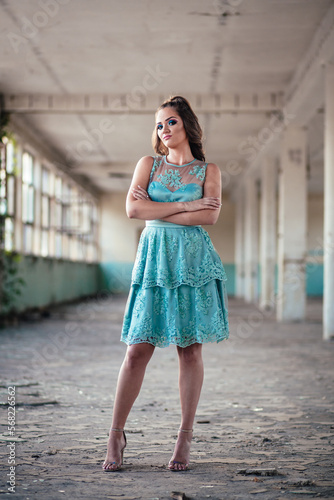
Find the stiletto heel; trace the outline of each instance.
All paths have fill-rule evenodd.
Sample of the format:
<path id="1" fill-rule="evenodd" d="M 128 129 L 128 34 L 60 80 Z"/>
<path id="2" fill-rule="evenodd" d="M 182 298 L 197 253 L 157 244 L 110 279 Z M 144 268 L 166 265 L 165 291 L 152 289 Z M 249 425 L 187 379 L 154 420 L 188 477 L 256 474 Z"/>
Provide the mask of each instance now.
<path id="1" fill-rule="evenodd" d="M 111 431 L 120 432 L 122 432 L 124 437 L 125 443 L 124 447 L 122 448 L 120 452 L 121 458 L 120 462 L 115 462 L 117 461 L 112 462 L 108 462 L 105 460 L 102 466 L 102 469 L 106 472 L 111 472 L 120 471 L 123 464 L 123 456 L 125 448 L 127 444 L 126 436 L 124 430 L 122 429 L 112 428 Z"/>
<path id="2" fill-rule="evenodd" d="M 168 464 L 168 469 L 174 472 L 180 472 L 187 471 L 189 468 L 189 463 L 178 461 L 171 459 Z M 193 429 L 179 429 L 178 433 L 179 432 L 188 433 L 193 432 Z M 180 466 L 182 466 L 182 468 L 175 468 L 175 465 Z"/>

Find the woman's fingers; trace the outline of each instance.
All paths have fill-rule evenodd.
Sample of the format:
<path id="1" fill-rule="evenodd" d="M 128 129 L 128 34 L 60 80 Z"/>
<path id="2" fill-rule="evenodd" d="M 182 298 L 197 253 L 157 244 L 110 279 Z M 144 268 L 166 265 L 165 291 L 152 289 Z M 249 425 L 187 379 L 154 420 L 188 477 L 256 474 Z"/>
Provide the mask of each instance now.
<path id="1" fill-rule="evenodd" d="M 185 202 L 184 204 L 185 208 L 185 211 L 193 211 L 206 209 L 210 209 L 215 210 L 220 208 L 221 206 L 220 198 L 214 197 L 207 197 L 189 202 Z"/>
<path id="2" fill-rule="evenodd" d="M 138 185 L 137 187 L 132 189 L 132 193 L 135 199 L 141 199 L 146 200 L 144 199 L 149 199 L 149 197 L 146 190 L 142 188 L 142 187 Z"/>
<path id="3" fill-rule="evenodd" d="M 210 207 L 217 208 L 221 206 L 221 202 L 219 198 L 213 197 L 207 197 L 202 199 L 205 205 L 209 205 Z"/>
<path id="4" fill-rule="evenodd" d="M 135 199 L 147 199 L 147 196 L 143 194 L 140 192 L 136 191 L 132 191 L 132 193 Z"/>

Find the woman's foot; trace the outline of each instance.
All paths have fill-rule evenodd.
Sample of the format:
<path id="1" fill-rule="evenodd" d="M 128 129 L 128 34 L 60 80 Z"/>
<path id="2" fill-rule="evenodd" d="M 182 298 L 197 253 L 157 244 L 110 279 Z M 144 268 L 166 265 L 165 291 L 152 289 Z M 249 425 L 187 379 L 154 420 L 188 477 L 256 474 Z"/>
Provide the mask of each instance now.
<path id="1" fill-rule="evenodd" d="M 106 458 L 102 466 L 104 471 L 119 471 L 123 463 L 123 453 L 126 446 L 126 437 L 123 429 L 111 429 L 109 435 Z"/>
<path id="2" fill-rule="evenodd" d="M 168 465 L 168 469 L 174 471 L 184 471 L 188 470 L 189 466 L 190 450 L 192 438 L 192 429 L 188 430 L 183 429 L 179 429 L 178 438 L 175 447 L 173 456 Z"/>

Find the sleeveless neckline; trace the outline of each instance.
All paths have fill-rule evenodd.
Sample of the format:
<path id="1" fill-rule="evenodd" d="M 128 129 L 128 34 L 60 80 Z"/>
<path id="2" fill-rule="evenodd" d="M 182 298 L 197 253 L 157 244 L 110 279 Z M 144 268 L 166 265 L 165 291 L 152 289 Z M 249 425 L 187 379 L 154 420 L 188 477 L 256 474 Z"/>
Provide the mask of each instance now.
<path id="1" fill-rule="evenodd" d="M 179 165 L 168 162 L 167 159 L 166 155 L 164 155 L 163 160 L 164 158 L 164 162 L 168 165 L 174 166 L 176 167 L 180 167 L 178 168 L 190 165 L 197 160 L 196 159 L 195 157 L 191 162 L 185 164 Z"/>

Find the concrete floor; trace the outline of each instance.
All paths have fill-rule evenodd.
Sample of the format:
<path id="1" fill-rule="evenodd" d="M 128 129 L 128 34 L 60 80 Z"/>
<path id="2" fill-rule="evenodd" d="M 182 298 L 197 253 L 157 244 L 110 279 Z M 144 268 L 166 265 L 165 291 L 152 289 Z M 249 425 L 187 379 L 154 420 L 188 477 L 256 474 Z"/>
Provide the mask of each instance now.
<path id="1" fill-rule="evenodd" d="M 103 473 L 101 467 L 105 452 L 116 378 L 125 350 L 119 340 L 125 297 L 101 299 L 55 308 L 49 318 L 34 319 L 0 331 L 2 376 L 1 385 L 1 404 L 5 416 L 1 430 L 2 496 L 8 492 L 9 459 L 15 457 L 15 493 L 11 493 L 12 499 L 165 499 L 169 498 L 216 499 L 237 499 L 334 498 L 333 440 L 334 436 L 333 402 L 334 398 L 334 342 L 322 342 L 321 303 L 315 300 L 308 304 L 308 319 L 305 323 L 277 324 L 274 319 L 261 313 L 254 307 L 234 299 L 230 301 L 231 339 L 220 344 L 207 344 L 204 349 L 206 371 L 204 386 L 196 420 L 190 470 L 184 473 L 172 473 L 165 468 L 172 452 L 180 415 L 177 384 L 178 368 L 175 347 L 157 350 L 148 368 L 142 391 L 129 418 L 127 426 L 128 447 L 125 452 L 125 465 L 121 473 Z M 7 420 L 8 387 L 14 385 L 16 408 L 14 437 L 8 435 Z"/>

